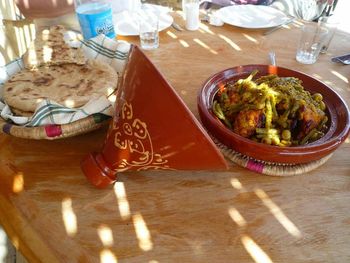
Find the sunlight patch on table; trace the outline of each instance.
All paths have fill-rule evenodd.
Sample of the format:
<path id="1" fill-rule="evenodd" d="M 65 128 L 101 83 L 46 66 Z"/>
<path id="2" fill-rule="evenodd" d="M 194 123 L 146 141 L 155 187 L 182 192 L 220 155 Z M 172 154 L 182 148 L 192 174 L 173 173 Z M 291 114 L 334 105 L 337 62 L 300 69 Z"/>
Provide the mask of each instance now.
<path id="1" fill-rule="evenodd" d="M 113 237 L 113 233 L 111 229 L 107 226 L 106 225 L 102 225 L 98 227 L 97 231 L 99 236 L 102 243 L 105 247 L 109 247 L 113 246 L 114 242 Z"/>
<path id="2" fill-rule="evenodd" d="M 255 243 L 253 239 L 246 235 L 244 235 L 241 237 L 241 241 L 247 251 L 256 263 L 273 263 L 273 262 L 267 254 L 261 249 L 259 245 Z"/>
<path id="3" fill-rule="evenodd" d="M 233 207 L 230 207 L 228 211 L 229 214 L 232 219 L 237 225 L 241 227 L 245 227 L 247 224 L 246 220 L 243 217 L 237 209 Z"/>
<path id="4" fill-rule="evenodd" d="M 180 39 L 179 41 L 182 46 L 186 48 L 190 47 L 189 46 L 189 44 L 185 41 Z"/>
<path id="5" fill-rule="evenodd" d="M 231 184 L 234 188 L 238 190 L 242 190 L 243 187 L 241 183 L 238 179 L 234 178 L 232 179 L 231 180 Z"/>
<path id="6" fill-rule="evenodd" d="M 74 236 L 77 232 L 77 218 L 72 206 L 72 199 L 70 198 L 66 198 L 62 200 L 62 216 L 67 235 L 70 236 Z"/>
<path id="7" fill-rule="evenodd" d="M 231 184 L 233 188 L 239 191 L 240 193 L 247 192 L 246 188 L 244 187 L 238 179 L 234 178 L 231 179 Z"/>
<path id="8" fill-rule="evenodd" d="M 171 38 L 176 39 L 178 38 L 173 32 L 169 31 L 165 32 L 167 33 L 167 36 L 168 34 Z"/>
<path id="9" fill-rule="evenodd" d="M 128 202 L 124 184 L 123 182 L 116 182 L 114 185 L 114 192 L 116 196 L 118 204 L 119 211 L 122 219 L 125 220 L 129 219 L 131 214 L 130 209 L 129 202 Z"/>
<path id="10" fill-rule="evenodd" d="M 19 193 L 23 191 L 24 187 L 24 181 L 23 174 L 22 172 L 18 172 L 13 178 L 13 185 L 12 189 L 14 193 Z"/>
<path id="11" fill-rule="evenodd" d="M 212 54 L 217 55 L 218 53 L 214 50 L 210 48 L 210 47 L 200 40 L 198 39 L 193 39 L 194 41 L 195 42 L 204 48 L 210 51 Z"/>
<path id="12" fill-rule="evenodd" d="M 149 263 L 159 263 L 159 261 L 155 260 L 150 260 Z"/>
<path id="13" fill-rule="evenodd" d="M 345 143 L 350 143 L 350 139 L 348 137 L 345 141 Z"/>
<path id="14" fill-rule="evenodd" d="M 256 39 L 252 37 L 247 34 L 243 33 L 243 36 L 252 42 L 257 43 L 259 43 Z"/>
<path id="15" fill-rule="evenodd" d="M 100 263 L 117 263 L 118 261 L 117 262 L 117 257 L 108 249 L 103 249 L 100 253 Z"/>
<path id="16" fill-rule="evenodd" d="M 139 243 L 139 247 L 144 251 L 149 251 L 153 249 L 153 244 L 152 242 L 150 233 L 147 227 L 146 223 L 143 218 L 141 214 L 137 213 L 138 214 L 133 215 L 133 222 L 135 229 L 136 235 L 138 239 Z"/>
<path id="17" fill-rule="evenodd" d="M 285 229 L 293 236 L 297 238 L 299 238 L 302 236 L 300 231 L 299 230 L 275 203 L 270 199 L 266 193 L 266 192 L 261 189 L 256 189 L 255 192 L 257 196 L 261 199 L 264 204 Z"/>
<path id="18" fill-rule="evenodd" d="M 234 49 L 238 51 L 241 51 L 241 48 L 235 43 L 230 39 L 227 37 L 223 35 L 219 34 L 218 36 L 226 42 Z"/>
<path id="19" fill-rule="evenodd" d="M 189 92 L 185 90 L 181 90 L 180 93 L 183 95 L 187 95 L 188 93 Z"/>
<path id="20" fill-rule="evenodd" d="M 350 83 L 349 82 L 348 78 L 336 71 L 332 70 L 331 73 L 346 83 Z"/>
<path id="21" fill-rule="evenodd" d="M 208 33 L 212 35 L 215 35 L 215 33 L 209 29 L 209 27 L 203 24 L 200 24 L 200 29 L 198 30 L 202 33 Z"/>

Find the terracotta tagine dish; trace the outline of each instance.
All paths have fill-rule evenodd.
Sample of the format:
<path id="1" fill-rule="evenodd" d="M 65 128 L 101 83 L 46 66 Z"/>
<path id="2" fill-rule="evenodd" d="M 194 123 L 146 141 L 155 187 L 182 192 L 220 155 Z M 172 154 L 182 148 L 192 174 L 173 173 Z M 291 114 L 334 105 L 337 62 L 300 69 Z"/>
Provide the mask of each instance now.
<path id="1" fill-rule="evenodd" d="M 201 120 L 206 128 L 215 138 L 228 147 L 239 153 L 257 160 L 270 163 L 285 164 L 289 165 L 307 163 L 320 159 L 330 154 L 338 148 L 345 140 L 349 134 L 350 128 L 349 110 L 343 99 L 331 88 L 322 82 L 306 74 L 293 70 L 285 68 L 267 65 L 246 65 L 230 68 L 222 71 L 209 78 L 205 83 L 199 93 L 198 100 L 198 108 Z M 248 77 L 255 70 L 259 71 L 254 78 L 274 74 L 280 77 L 295 77 L 302 81 L 302 85 L 304 89 L 312 94 L 318 93 L 322 94 L 324 102 L 326 106 L 326 114 L 328 119 L 327 130 L 321 138 L 307 144 L 303 145 L 284 147 L 269 145 L 246 138 L 239 135 L 225 125 L 213 112 L 213 101 L 220 88 L 229 82 L 233 83 L 237 81 Z"/>
<path id="2" fill-rule="evenodd" d="M 147 170 L 152 169 L 179 170 L 222 170 L 227 169 L 227 164 L 224 158 L 206 132 L 177 94 L 152 63 L 137 46 L 132 46 L 123 76 L 119 81 L 116 96 L 116 102 L 115 115 L 112 121 L 103 147 L 100 152 L 91 153 L 82 160 L 81 167 L 88 180 L 98 188 L 103 188 L 116 181 L 118 172 Z"/>

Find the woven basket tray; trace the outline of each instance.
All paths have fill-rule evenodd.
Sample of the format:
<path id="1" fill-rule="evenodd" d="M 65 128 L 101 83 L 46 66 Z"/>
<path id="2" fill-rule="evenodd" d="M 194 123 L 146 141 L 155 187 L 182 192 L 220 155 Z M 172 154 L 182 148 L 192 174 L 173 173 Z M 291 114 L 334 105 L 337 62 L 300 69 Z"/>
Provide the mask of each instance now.
<path id="1" fill-rule="evenodd" d="M 304 174 L 313 170 L 319 167 L 325 163 L 333 154 L 330 154 L 323 158 L 309 163 L 297 164 L 270 163 L 254 159 L 237 152 L 229 148 L 225 145 L 219 142 L 216 138 L 212 137 L 213 140 L 219 149 L 223 154 L 225 158 L 238 165 L 242 167 L 246 168 L 250 170 L 264 175 L 277 176 L 290 176 Z"/>
<path id="2" fill-rule="evenodd" d="M 4 119 L 0 118 L 0 127 L 2 132 L 16 137 L 28 139 L 36 139 L 38 140 L 43 139 L 52 140 L 70 137 L 89 132 L 98 129 L 110 121 L 111 117 L 107 116 L 103 114 L 97 113 L 85 118 L 68 124 L 60 125 L 49 125 L 37 127 L 28 127 L 16 125 L 5 121 Z"/>

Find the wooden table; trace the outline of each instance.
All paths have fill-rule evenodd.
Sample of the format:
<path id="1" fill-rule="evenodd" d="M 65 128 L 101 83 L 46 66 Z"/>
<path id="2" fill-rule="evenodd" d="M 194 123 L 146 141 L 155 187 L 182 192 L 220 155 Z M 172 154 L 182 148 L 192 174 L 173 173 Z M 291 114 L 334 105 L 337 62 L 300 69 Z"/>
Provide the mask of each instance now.
<path id="1" fill-rule="evenodd" d="M 233 165 L 228 172 L 132 172 L 119 175 L 119 180 L 114 187 L 103 190 L 94 189 L 83 176 L 79 164 L 81 158 L 91 151 L 100 149 L 106 133 L 105 129 L 68 139 L 53 141 L 35 141 L 20 139 L 0 134 L 0 222 L 16 246 L 30 262 L 252 262 L 350 262 L 350 149 L 349 138 L 325 165 L 307 174 L 285 178 L 264 176 Z M 278 65 L 305 72 L 325 82 L 342 95 L 349 105 L 350 99 L 349 75 L 350 67 L 330 62 L 331 56 L 349 52 L 350 35 L 342 32 L 337 33 L 327 54 L 321 56 L 315 65 L 301 65 L 295 61 L 295 50 L 299 35 L 298 23 L 287 29 L 282 29 L 267 36 L 262 35 L 262 30 L 239 29 L 231 26 L 215 27 L 204 25 L 196 32 L 170 30 L 161 32 L 160 49 L 145 52 L 160 70 L 197 117 L 196 99 L 199 88 L 210 75 L 229 67 L 247 64 L 268 64 L 268 50 L 276 51 Z M 132 42 L 139 43 L 137 38 L 126 38 Z"/>

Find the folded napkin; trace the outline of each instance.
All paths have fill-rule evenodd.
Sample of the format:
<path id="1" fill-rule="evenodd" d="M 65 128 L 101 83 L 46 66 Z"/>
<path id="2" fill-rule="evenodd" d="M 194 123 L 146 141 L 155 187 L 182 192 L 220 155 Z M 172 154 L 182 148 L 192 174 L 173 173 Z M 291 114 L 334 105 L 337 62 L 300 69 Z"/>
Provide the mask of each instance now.
<path id="1" fill-rule="evenodd" d="M 18 125 L 30 126 L 38 126 L 52 124 L 67 124 L 97 113 L 109 116 L 113 116 L 113 101 L 111 101 L 107 98 L 102 96 L 102 97 L 90 100 L 87 104 L 79 108 L 70 108 L 60 105 L 54 101 L 48 100 L 43 100 L 36 109 L 33 115 L 29 117 L 19 116 L 14 116 L 10 108 L 2 99 L 2 86 L 11 76 L 24 68 L 22 59 L 18 59 L 11 62 L 5 66 L 0 68 L 0 115 L 3 119 L 11 121 Z M 131 45 L 128 42 L 113 40 L 103 35 L 100 35 L 87 41 L 80 40 L 77 34 L 73 32 L 67 32 L 65 36 L 65 40 L 71 47 L 81 47 L 88 59 L 94 59 L 108 63 L 111 67 L 115 69 L 118 74 L 122 74 Z"/>

